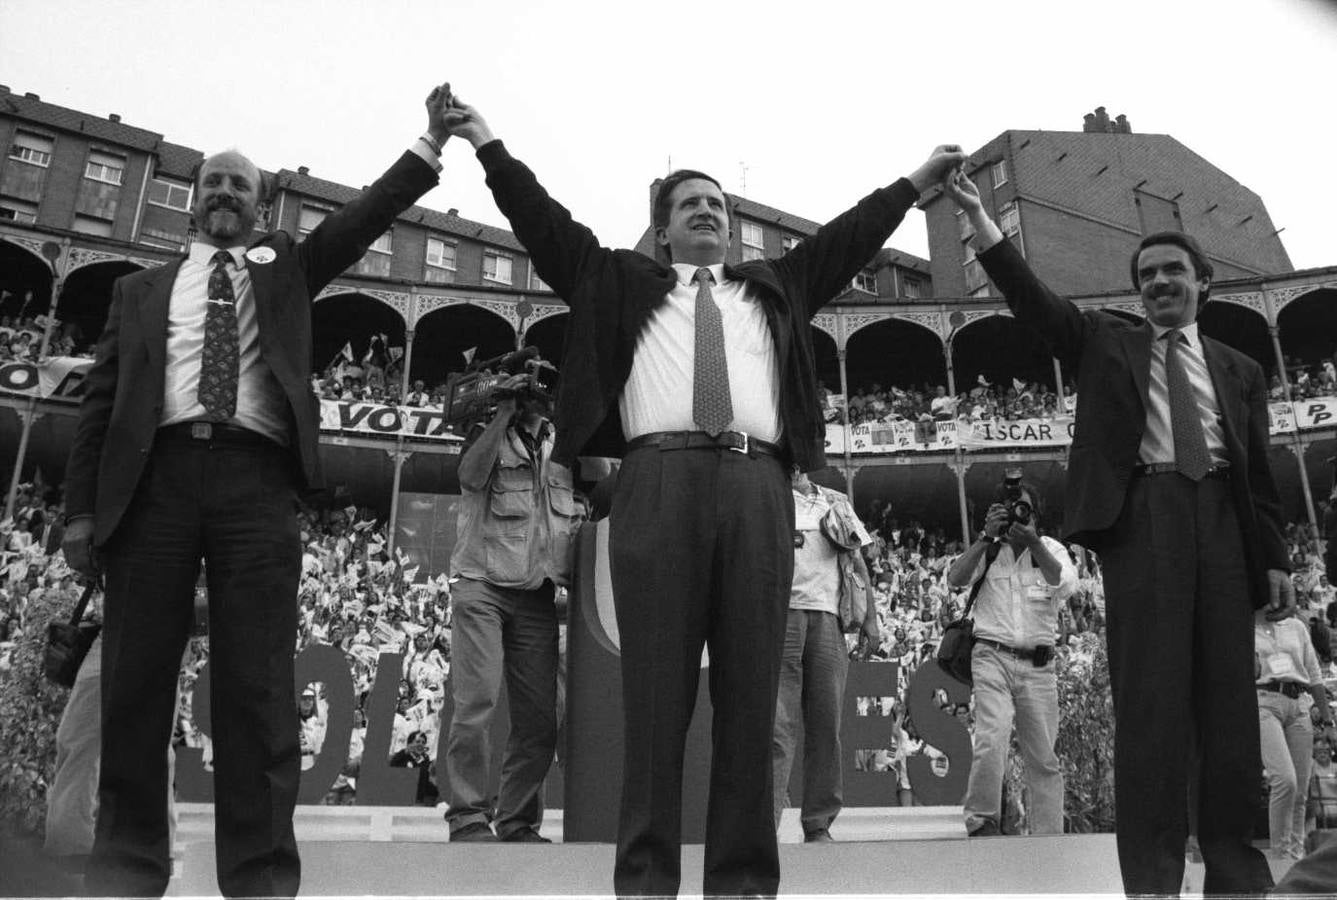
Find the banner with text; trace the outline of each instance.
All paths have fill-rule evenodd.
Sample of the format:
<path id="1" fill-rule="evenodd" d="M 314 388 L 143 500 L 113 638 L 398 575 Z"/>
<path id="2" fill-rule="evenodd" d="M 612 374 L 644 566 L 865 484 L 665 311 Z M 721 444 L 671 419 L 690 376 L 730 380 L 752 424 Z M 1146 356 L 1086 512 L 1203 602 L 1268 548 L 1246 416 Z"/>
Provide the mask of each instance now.
<path id="1" fill-rule="evenodd" d="M 447 430 L 443 412 L 440 408 L 418 408 L 403 406 L 392 406 L 374 403 L 320 400 L 321 417 L 320 428 L 326 432 L 350 432 L 385 437 L 402 436 L 406 438 L 462 442 L 463 437 Z"/>
<path id="2" fill-rule="evenodd" d="M 0 363 L 0 393 L 6 393 L 72 403 L 77 403 L 82 395 L 84 376 L 93 363 L 93 359 L 74 357 L 53 357 L 40 362 L 16 361 Z"/>

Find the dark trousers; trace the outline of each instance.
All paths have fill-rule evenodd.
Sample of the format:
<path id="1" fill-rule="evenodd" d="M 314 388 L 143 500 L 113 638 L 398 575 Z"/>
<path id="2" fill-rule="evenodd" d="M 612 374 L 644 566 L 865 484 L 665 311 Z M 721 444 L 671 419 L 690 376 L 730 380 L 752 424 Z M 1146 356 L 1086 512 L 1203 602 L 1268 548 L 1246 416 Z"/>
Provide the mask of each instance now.
<path id="1" fill-rule="evenodd" d="M 835 613 L 814 610 L 789 609 L 779 684 L 772 754 L 774 785 L 774 817 L 777 827 L 788 798 L 788 789 L 796 747 L 801 739 L 804 751 L 800 820 L 805 837 L 828 829 L 843 807 L 843 759 L 840 736 L 842 710 L 848 670 L 848 648 Z"/>
<path id="2" fill-rule="evenodd" d="M 292 823 L 300 765 L 293 661 L 297 622 L 296 594 L 300 563 L 293 471 L 289 454 L 274 444 L 228 446 L 160 436 L 124 519 L 103 552 L 106 575 L 102 683 L 102 754 L 96 836 L 85 883 L 94 895 L 162 896 L 170 878 L 166 753 L 171 734 L 180 661 L 192 621 L 194 590 L 202 558 L 206 564 L 209 604 L 212 741 L 214 750 L 216 854 L 219 887 L 225 896 L 295 896 L 301 875 Z"/>
<path id="3" fill-rule="evenodd" d="M 510 714 L 510 727 L 496 798 L 497 835 L 504 837 L 528 827 L 538 832 L 543 816 L 542 787 L 555 754 L 557 730 L 556 695 L 558 661 L 558 625 L 552 582 L 533 590 L 509 589 L 462 577 L 452 588 L 451 650 L 451 688 L 454 709 L 448 737 L 445 763 L 450 805 L 446 815 L 452 833 L 474 823 L 486 824 L 493 817 L 493 797 L 488 789 L 491 752 L 490 734 L 492 719 L 504 678 Z"/>
<path id="4" fill-rule="evenodd" d="M 774 894 L 779 886 L 779 866 L 773 818 L 771 742 L 793 564 L 794 509 L 787 472 L 777 460 L 717 449 L 661 450 L 643 447 L 628 454 L 619 473 L 612 506 L 610 541 L 611 574 L 620 640 L 625 736 L 624 776 L 614 881 L 618 895 L 676 895 L 680 882 L 681 802 L 685 740 L 697 693 L 703 644 L 709 647 L 709 682 L 713 708 L 711 769 L 704 865 L 704 891 L 707 895 Z"/>
<path id="5" fill-rule="evenodd" d="M 1117 845 L 1124 888 L 1131 894 L 1177 894 L 1183 885 L 1191 778 L 1194 774 L 1200 846 L 1206 869 L 1204 893 L 1261 893 L 1273 883 L 1264 856 L 1250 844 L 1261 782 L 1258 717 L 1253 675 L 1253 612 L 1239 526 L 1228 483 L 1217 480 L 1192 481 L 1174 473 L 1133 478 L 1125 508 L 1100 556 L 1105 575 L 1110 673 L 1116 721 L 1115 772 Z"/>

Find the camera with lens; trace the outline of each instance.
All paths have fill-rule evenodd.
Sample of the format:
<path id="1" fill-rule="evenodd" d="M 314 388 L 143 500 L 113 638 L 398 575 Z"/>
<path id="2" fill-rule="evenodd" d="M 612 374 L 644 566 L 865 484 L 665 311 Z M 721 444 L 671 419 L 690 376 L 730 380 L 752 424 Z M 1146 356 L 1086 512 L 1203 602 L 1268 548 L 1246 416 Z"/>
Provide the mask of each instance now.
<path id="1" fill-rule="evenodd" d="M 537 347 L 529 346 L 490 359 L 472 362 L 464 372 L 451 375 L 447 382 L 444 415 L 447 422 L 453 424 L 486 419 L 498 402 L 513 396 L 521 403 L 534 398 L 551 404 L 555 399 L 559 377 L 557 368 L 541 358 Z M 514 392 L 502 386 L 514 376 L 522 373 L 529 376 L 527 383 Z"/>
<path id="2" fill-rule="evenodd" d="M 1022 479 L 1023 475 L 1020 469 L 1008 470 L 1005 475 L 1002 488 L 1002 504 L 1007 508 L 1008 518 L 1004 526 L 1004 531 L 1015 523 L 1026 525 L 1031 524 L 1033 512 L 1032 504 L 1023 499 Z"/>

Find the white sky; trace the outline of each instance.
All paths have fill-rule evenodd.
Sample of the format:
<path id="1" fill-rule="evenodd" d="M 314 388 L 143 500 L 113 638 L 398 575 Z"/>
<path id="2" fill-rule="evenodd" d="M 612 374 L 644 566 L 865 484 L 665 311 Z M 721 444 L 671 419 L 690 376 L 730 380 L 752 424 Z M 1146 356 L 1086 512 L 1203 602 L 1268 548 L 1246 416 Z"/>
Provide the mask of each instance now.
<path id="1" fill-rule="evenodd" d="M 423 101 L 431 85 L 448 79 L 550 190 L 609 245 L 630 247 L 648 223 L 648 184 L 672 165 L 707 170 L 738 193 L 746 164 L 746 197 L 821 222 L 870 190 L 912 170 L 936 143 L 958 142 L 971 152 L 1005 129 L 1081 130 L 1082 115 L 1099 105 L 1127 115 L 1135 132 L 1170 134 L 1261 195 L 1297 268 L 1337 265 L 1331 222 L 1335 201 L 1337 6 L 1328 0 L 1131 0 L 1101 5 L 1037 0 L 910 2 L 903 0 L 685 0 L 651 3 L 634 0 L 346 0 L 212 3 L 157 0 L 0 0 L 0 82 L 58 104 L 98 114 L 120 113 L 124 121 L 207 152 L 235 145 L 266 169 L 307 165 L 313 175 L 357 186 L 370 182 L 424 127 Z M 423 204 L 503 227 L 468 144 L 452 140 L 445 151 L 443 182 Z M 923 216 L 913 211 L 890 243 L 927 256 Z"/>

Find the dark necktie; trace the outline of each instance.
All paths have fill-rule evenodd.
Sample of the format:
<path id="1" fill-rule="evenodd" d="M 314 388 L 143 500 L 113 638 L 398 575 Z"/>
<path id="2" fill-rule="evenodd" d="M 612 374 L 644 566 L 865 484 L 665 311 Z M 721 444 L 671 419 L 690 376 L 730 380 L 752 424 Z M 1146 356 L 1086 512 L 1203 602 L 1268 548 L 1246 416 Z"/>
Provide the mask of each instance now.
<path id="1" fill-rule="evenodd" d="M 198 392 L 198 398 L 209 420 L 222 421 L 232 417 L 236 410 L 239 370 L 239 338 L 233 284 L 225 266 L 233 259 L 227 250 L 219 250 L 212 258 L 214 266 L 208 281 L 208 298 L 204 342 Z"/>
<path id="2" fill-rule="evenodd" d="M 726 429 L 733 419 L 727 361 L 725 353 L 722 316 L 713 298 L 710 286 L 713 279 L 709 268 L 703 267 L 695 272 L 694 281 L 699 285 L 695 302 L 695 333 L 693 419 L 702 429 L 713 437 Z"/>
<path id="3" fill-rule="evenodd" d="M 1199 407 L 1180 356 L 1180 347 L 1185 337 L 1179 329 L 1173 329 L 1166 334 L 1165 369 L 1177 470 L 1194 481 L 1202 480 L 1210 467 L 1211 461 L 1203 430 Z"/>

